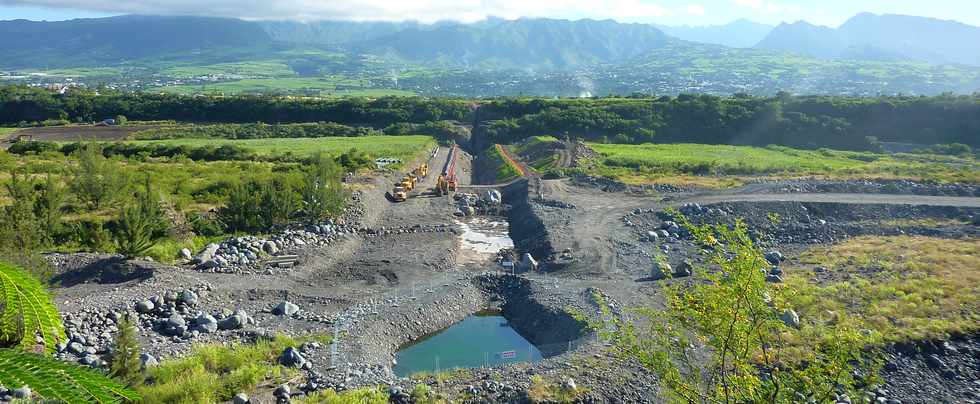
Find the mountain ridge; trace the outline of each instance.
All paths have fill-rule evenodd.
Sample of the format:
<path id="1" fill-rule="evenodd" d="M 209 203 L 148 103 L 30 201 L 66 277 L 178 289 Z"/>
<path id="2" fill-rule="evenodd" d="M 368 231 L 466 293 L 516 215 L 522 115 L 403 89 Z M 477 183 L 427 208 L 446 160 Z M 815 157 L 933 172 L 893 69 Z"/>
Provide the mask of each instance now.
<path id="1" fill-rule="evenodd" d="M 980 66 L 980 28 L 955 21 L 895 14 L 858 13 L 837 28 L 818 26 L 802 21 L 781 24 L 754 47 L 761 49 L 785 51 L 823 58 L 845 58 L 871 60 L 908 60 L 921 61 L 937 64 L 957 64 Z"/>

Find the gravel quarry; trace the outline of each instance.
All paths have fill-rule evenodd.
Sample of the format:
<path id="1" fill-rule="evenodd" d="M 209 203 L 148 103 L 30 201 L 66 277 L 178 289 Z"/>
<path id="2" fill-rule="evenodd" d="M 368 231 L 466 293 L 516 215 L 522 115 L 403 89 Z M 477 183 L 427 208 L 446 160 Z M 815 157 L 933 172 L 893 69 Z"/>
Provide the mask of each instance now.
<path id="1" fill-rule="evenodd" d="M 402 203 L 390 203 L 383 195 L 396 176 L 371 176 L 359 180 L 367 185 L 356 191 L 346 214 L 328 222 L 287 229 L 259 238 L 236 238 L 187 255 L 178 266 L 97 254 L 51 254 L 46 257 L 57 271 L 53 293 L 63 314 L 70 342 L 60 347 L 58 357 L 96 367 L 104 364 L 118 320 L 130 312 L 138 321 L 145 362 L 150 364 L 186 354 L 194 344 L 253 341 L 277 334 L 332 336 L 331 344 L 309 344 L 284 354 L 283 361 L 302 370 L 302 379 L 291 382 L 293 396 L 322 390 L 384 385 L 394 402 L 411 402 L 408 392 L 418 383 L 427 383 L 456 402 L 526 402 L 534 375 L 576 386 L 579 402 L 659 402 L 657 379 L 639 364 L 613 354 L 593 323 L 628 316 L 628 307 L 663 307 L 659 284 L 650 279 L 655 257 L 662 256 L 682 275 L 673 280 L 681 283 L 702 260 L 698 249 L 664 211 L 673 207 L 698 223 L 729 223 L 744 218 L 757 242 L 789 261 L 810 246 L 828 245 L 862 236 L 918 235 L 944 239 L 980 238 L 980 195 L 975 187 L 955 188 L 916 183 L 793 181 L 762 182 L 722 191 L 670 188 L 638 193 L 628 187 L 585 178 L 543 179 L 534 175 L 502 186 L 474 187 L 471 157 L 463 152 L 457 173 L 462 189 L 485 201 L 490 191 L 498 191 L 502 199 L 490 214 L 458 217 L 458 199 L 419 194 Z M 980 400 L 980 342 L 976 335 L 964 335 L 945 341 L 918 341 L 888 347 L 882 382 L 872 398 L 876 403 L 965 402 Z M 541 360 L 459 370 L 443 378 L 431 373 L 414 377 L 401 377 L 394 372 L 397 351 L 488 309 L 506 319 L 507 325 L 542 352 Z M 292 256 L 290 265 L 269 267 L 262 256 Z M 449 148 L 441 147 L 428 162 L 434 168 L 447 158 Z M 435 175 L 429 175 L 417 189 L 427 190 L 435 186 Z M 598 300 L 609 307 L 605 315 Z"/>

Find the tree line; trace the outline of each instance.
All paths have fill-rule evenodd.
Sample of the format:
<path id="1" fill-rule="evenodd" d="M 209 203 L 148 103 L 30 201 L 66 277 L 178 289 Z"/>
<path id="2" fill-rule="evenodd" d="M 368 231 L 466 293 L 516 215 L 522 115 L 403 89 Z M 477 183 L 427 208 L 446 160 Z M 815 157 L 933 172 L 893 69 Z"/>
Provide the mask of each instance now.
<path id="1" fill-rule="evenodd" d="M 832 96 L 793 96 L 783 92 L 771 97 L 740 94 L 725 96 L 683 94 L 678 96 L 574 99 L 512 98 L 469 100 L 411 97 L 325 99 L 260 96 L 195 97 L 164 94 L 76 91 L 61 95 L 43 89 L 15 86 L 0 87 L 0 126 L 49 121 L 87 122 L 121 115 L 133 120 L 172 120 L 184 122 L 249 123 L 243 126 L 210 125 L 194 130 L 201 136 L 235 138 L 345 136 L 411 134 L 431 135 L 444 140 L 457 135 L 453 122 L 478 123 L 475 134 L 487 143 L 513 143 L 529 136 L 551 135 L 612 143 L 691 143 L 757 145 L 777 144 L 801 148 L 829 148 L 855 150 L 874 150 L 879 142 L 896 142 L 926 145 L 959 143 L 980 148 L 980 96 L 888 96 L 863 98 Z M 187 136 L 186 129 L 161 129 L 155 136 Z"/>
<path id="2" fill-rule="evenodd" d="M 853 150 L 874 150 L 879 141 L 910 143 L 926 145 L 960 143 L 975 147 L 980 145 L 980 96 L 892 97 L 858 98 L 819 96 L 795 97 L 784 93 L 773 97 L 690 95 L 653 98 L 621 98 L 578 100 L 513 99 L 499 100 L 479 110 L 489 122 L 481 130 L 491 143 L 509 143 L 534 135 L 557 135 L 609 143 L 693 143 L 755 145 L 777 144 L 801 148 L 831 148 Z"/>

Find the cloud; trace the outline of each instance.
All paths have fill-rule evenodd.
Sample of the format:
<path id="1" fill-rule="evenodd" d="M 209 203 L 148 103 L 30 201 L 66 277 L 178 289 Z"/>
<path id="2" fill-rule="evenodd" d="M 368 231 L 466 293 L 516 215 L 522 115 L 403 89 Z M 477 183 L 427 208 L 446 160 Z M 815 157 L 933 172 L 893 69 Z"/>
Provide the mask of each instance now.
<path id="1" fill-rule="evenodd" d="M 704 6 L 696 4 L 686 6 L 686 13 L 693 16 L 703 16 L 706 14 L 706 10 Z"/>
<path id="2" fill-rule="evenodd" d="M 579 0 L 372 0 L 125 0 L 0 0 L 0 4 L 56 8 L 65 8 L 124 14 L 198 15 L 232 17 L 261 20 L 280 19 L 305 20 L 327 20 L 388 21 L 414 20 L 424 22 L 430 22 L 442 20 L 473 21 L 481 20 L 489 16 L 497 16 L 506 18 L 535 17 L 636 19 L 669 16 L 672 11 L 651 0 L 609 0 L 603 1 Z M 687 13 L 694 15 L 703 10 L 701 6 L 688 6 Z"/>

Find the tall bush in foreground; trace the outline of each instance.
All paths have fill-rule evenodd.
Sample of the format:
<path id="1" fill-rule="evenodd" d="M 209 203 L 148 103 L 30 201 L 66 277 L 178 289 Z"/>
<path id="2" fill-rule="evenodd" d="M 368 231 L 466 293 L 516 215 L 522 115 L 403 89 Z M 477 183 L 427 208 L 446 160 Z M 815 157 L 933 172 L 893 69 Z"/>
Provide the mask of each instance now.
<path id="1" fill-rule="evenodd" d="M 127 314 L 120 323 L 114 339 L 114 346 L 110 361 L 110 371 L 112 376 L 132 387 L 136 387 L 142 385 L 144 377 L 141 367 L 140 357 L 141 351 L 138 339 L 138 330 Z"/>
<path id="2" fill-rule="evenodd" d="M 0 262 L 0 384 L 14 388 L 27 385 L 44 399 L 73 403 L 112 403 L 139 400 L 138 395 L 98 371 L 59 361 L 48 355 L 54 351 L 56 343 L 65 341 L 64 329 L 56 307 L 42 284 L 22 269 Z"/>
<path id="3" fill-rule="evenodd" d="M 347 193 L 340 180 L 343 175 L 341 166 L 328 156 L 317 154 L 307 168 L 304 179 L 304 185 L 302 194 L 303 208 L 306 219 L 314 221 L 338 215 L 343 211 L 347 197 Z"/>
<path id="4" fill-rule="evenodd" d="M 740 221 L 734 226 L 695 226 L 679 213 L 672 210 L 673 217 L 685 226 L 706 251 L 711 263 L 721 270 L 704 275 L 705 280 L 686 285 L 663 285 L 667 310 L 641 309 L 636 311 L 645 319 L 643 329 L 632 323 L 619 324 L 618 346 L 624 354 L 636 359 L 660 376 L 662 393 L 668 401 L 694 403 L 779 403 L 802 402 L 811 399 L 821 402 L 833 400 L 838 392 L 854 394 L 870 382 L 873 367 L 865 348 L 872 341 L 860 333 L 840 326 L 828 327 L 823 331 L 824 339 L 812 342 L 812 348 L 792 358 L 789 341 L 796 330 L 779 317 L 784 313 L 773 298 L 778 293 L 765 279 L 768 263 L 749 237 L 746 225 Z"/>

